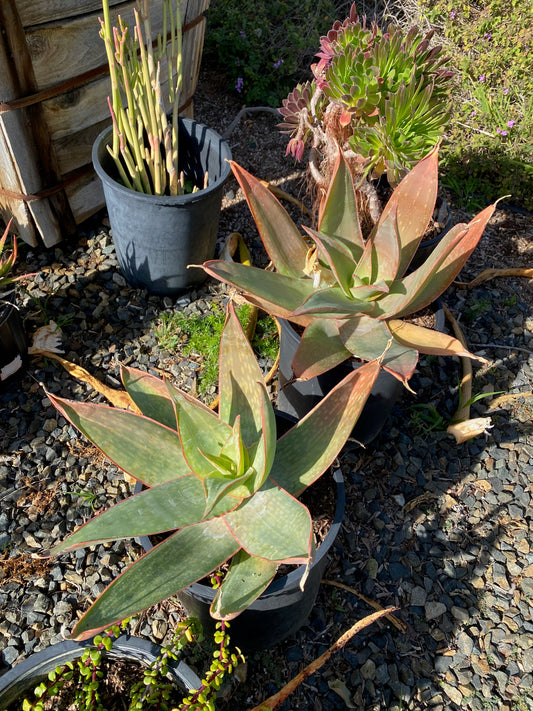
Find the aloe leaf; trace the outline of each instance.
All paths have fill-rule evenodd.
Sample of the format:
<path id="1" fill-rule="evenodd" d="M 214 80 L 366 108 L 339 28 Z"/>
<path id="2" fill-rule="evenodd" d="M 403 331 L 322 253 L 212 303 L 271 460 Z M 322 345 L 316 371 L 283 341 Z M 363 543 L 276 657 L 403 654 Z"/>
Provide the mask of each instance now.
<path id="1" fill-rule="evenodd" d="M 339 335 L 338 324 L 335 319 L 326 319 L 316 318 L 305 329 L 292 362 L 292 368 L 295 375 L 298 379 L 305 380 L 319 375 L 338 365 L 351 356 Z"/>
<path id="2" fill-rule="evenodd" d="M 447 334 L 412 323 L 406 321 L 391 319 L 388 323 L 391 332 L 397 342 L 414 349 L 424 354 L 467 357 L 485 362 L 484 358 L 475 355 L 468 351 L 459 340 Z"/>
<path id="3" fill-rule="evenodd" d="M 273 410 L 261 412 L 265 401 L 264 395 L 265 387 L 261 370 L 254 355 L 251 345 L 246 337 L 233 308 L 230 303 L 226 322 L 221 337 L 219 363 L 219 411 L 221 420 L 232 426 L 237 416 L 240 416 L 243 441 L 247 447 L 258 441 L 263 428 L 263 416 L 267 417 L 266 427 L 276 430 Z"/>
<path id="4" fill-rule="evenodd" d="M 308 248 L 305 242 L 288 213 L 265 185 L 232 160 L 231 165 L 234 174 L 244 192 L 247 201 L 263 243 L 270 259 L 279 273 L 288 276 L 299 277 L 303 276 Z"/>
<path id="5" fill-rule="evenodd" d="M 389 214 L 395 210 L 397 211 L 397 222 L 398 232 L 401 248 L 398 274 L 403 275 L 410 263 L 431 219 L 437 196 L 438 180 L 438 149 L 437 147 L 409 171 L 396 188 L 384 209 L 380 220 L 380 224 L 388 219 Z"/>
<path id="6" fill-rule="evenodd" d="M 356 263 L 349 251 L 344 244 L 335 238 L 306 227 L 305 229 L 318 246 L 319 250 L 320 259 L 327 263 L 337 282 L 349 299 L 351 297 L 350 290 L 353 284 L 353 276 L 356 267 Z"/>
<path id="7" fill-rule="evenodd" d="M 192 475 L 188 475 L 179 479 L 149 488 L 124 500 L 91 519 L 62 542 L 51 549 L 48 555 L 53 555 L 98 543 L 159 533 L 184 527 L 202 520 L 205 514 L 206 502 L 202 482 Z"/>
<path id="8" fill-rule="evenodd" d="M 315 481 L 331 464 L 347 440 L 358 418 L 379 373 L 379 363 L 374 362 L 365 364 L 345 377 L 322 401 L 292 428 L 278 440 L 275 460 L 269 477 L 290 493 L 296 496 Z"/>
<path id="9" fill-rule="evenodd" d="M 496 205 L 491 205 L 476 216 L 468 225 L 460 224 L 455 226 L 446 234 L 423 264 L 413 272 L 391 286 L 391 293 L 378 301 L 375 314 L 399 317 L 414 313 L 428 305 L 441 295 L 459 273 L 479 241 L 488 222 L 494 211 Z"/>
<path id="10" fill-rule="evenodd" d="M 209 574 L 236 553 L 240 547 L 221 519 L 213 519 L 186 527 L 159 544 L 126 569 L 122 574 L 109 585 L 76 625 L 74 633 L 78 639 L 86 639 L 110 625 L 145 609 L 173 595 Z"/>
<path id="11" fill-rule="evenodd" d="M 183 455 L 180 440 L 177 432 L 147 417 L 123 410 L 102 405 L 69 401 L 47 393 L 54 406 L 113 462 L 121 469 L 147 486 L 154 486 L 189 474 L 190 468 Z"/>
<path id="12" fill-rule="evenodd" d="M 369 238 L 372 245 L 372 268 L 371 283 L 374 284 L 383 281 L 389 284 L 396 278 L 399 273 L 400 246 L 397 228 L 397 218 L 396 211 L 392 210 L 385 219 L 381 219 Z"/>
<path id="13" fill-rule="evenodd" d="M 290 563 L 306 563 L 311 555 L 312 539 L 312 520 L 307 507 L 268 479 L 261 489 L 256 492 L 253 497 L 244 500 L 239 508 L 224 515 L 224 519 L 241 547 L 249 554 L 269 560 Z"/>
<path id="14" fill-rule="evenodd" d="M 277 436 L 276 423 L 274 411 L 265 385 L 262 390 L 263 394 L 263 402 L 261 403 L 260 410 L 262 421 L 262 427 L 261 436 L 257 443 L 248 449 L 249 463 L 255 474 L 251 486 L 253 492 L 262 486 L 270 472 L 275 455 Z"/>
<path id="15" fill-rule="evenodd" d="M 201 478 L 205 478 L 212 470 L 212 465 L 204 458 L 204 453 L 211 455 L 219 456 L 225 444 L 232 433 L 232 428 L 220 420 L 216 414 L 208 408 L 202 405 L 195 399 L 178 390 L 169 388 L 169 393 L 175 405 L 178 424 L 178 431 L 184 457 L 189 464 L 191 470 Z"/>
<path id="16" fill-rule="evenodd" d="M 217 590 L 210 611 L 212 618 L 230 621 L 241 612 L 246 609 L 263 593 L 275 576 L 277 568 L 277 563 L 249 555 L 244 550 L 240 550 L 233 558 L 228 572 L 224 578 L 222 585 Z"/>
<path id="17" fill-rule="evenodd" d="M 176 429 L 176 417 L 174 407 L 166 386 L 162 380 L 142 371 L 128 367 L 123 367 L 121 373 L 123 383 L 129 395 L 144 415 L 172 429 Z"/>
<path id="18" fill-rule="evenodd" d="M 283 318 L 288 318 L 292 312 L 296 310 L 304 300 L 314 292 L 312 279 L 295 278 L 245 265 L 217 260 L 204 262 L 203 267 L 206 272 L 212 276 L 244 291 L 249 300 L 275 316 Z"/>
<path id="19" fill-rule="evenodd" d="M 318 218 L 318 228 L 320 232 L 331 237 L 340 238 L 345 245 L 350 249 L 352 259 L 357 262 L 363 252 L 364 244 L 360 226 L 353 182 L 350 170 L 339 149 L 333 172 L 333 177 L 329 185 L 327 193 L 321 203 Z"/>
<path id="20" fill-rule="evenodd" d="M 326 318 L 346 318 L 356 316 L 359 314 L 372 312 L 374 308 L 374 301 L 362 301 L 347 297 L 339 287 L 326 287 L 311 294 L 298 308 L 293 311 L 289 317 L 292 321 L 293 316 L 311 315 Z"/>
<path id="21" fill-rule="evenodd" d="M 348 349 L 352 355 L 363 360 L 369 361 L 377 359 L 385 352 L 392 338 L 386 322 L 362 315 L 356 318 L 347 319 L 339 321 L 339 333 L 346 349 Z"/>

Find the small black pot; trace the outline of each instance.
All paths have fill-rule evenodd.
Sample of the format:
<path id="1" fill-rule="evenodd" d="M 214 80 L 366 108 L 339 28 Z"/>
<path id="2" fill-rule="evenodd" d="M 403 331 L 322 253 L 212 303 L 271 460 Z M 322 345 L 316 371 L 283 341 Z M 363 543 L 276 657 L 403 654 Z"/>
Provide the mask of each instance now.
<path id="1" fill-rule="evenodd" d="M 28 344 L 22 321 L 18 311 L 14 304 L 10 300 L 4 301 L 0 301 L 0 385 L 14 376 L 26 365 L 28 358 Z"/>
<path id="2" fill-rule="evenodd" d="M 304 625 L 314 605 L 319 590 L 320 582 L 327 564 L 328 553 L 337 537 L 344 516 L 345 500 L 345 488 L 341 470 L 336 470 L 333 474 L 336 490 L 337 500 L 334 520 L 327 535 L 317 550 L 315 559 L 310 569 L 303 591 L 299 587 L 305 569 L 304 565 L 299 566 L 286 575 L 273 580 L 265 591 L 252 605 L 231 621 L 229 630 L 232 642 L 246 653 L 269 648 L 294 633 Z M 215 591 L 209 586 L 198 583 L 194 583 L 177 595 L 188 614 L 199 619 L 206 631 L 214 630 L 214 621 L 209 612 L 210 606 L 214 599 Z M 147 552 L 153 547 L 149 537 L 140 537 L 140 543 Z M 322 476 L 328 476 L 327 472 Z"/>
<path id="3" fill-rule="evenodd" d="M 31 695 L 35 687 L 47 677 L 48 673 L 54 670 L 57 666 L 61 666 L 80 657 L 85 649 L 91 645 L 86 642 L 65 641 L 51 646 L 32 655 L 13 667 L 0 678 L 0 709 L 7 709 L 9 705 L 18 701 L 21 709 L 21 703 L 24 698 Z M 113 648 L 106 655 L 112 658 L 119 658 L 137 661 L 147 666 L 154 661 L 161 653 L 161 647 L 147 640 L 126 635 L 122 635 L 113 641 Z M 168 668 L 174 682 L 186 692 L 191 689 L 198 689 L 201 684 L 200 678 L 183 662 L 169 659 Z"/>
<path id="4" fill-rule="evenodd" d="M 224 183 L 229 175 L 231 154 L 229 146 L 215 131 L 191 119 L 179 119 L 179 167 L 194 183 L 201 184 L 205 173 L 209 176 L 208 186 L 194 193 L 176 196 L 153 196 L 130 190 L 118 182 L 116 167 L 106 147 L 112 141 L 112 128 L 107 129 L 98 136 L 93 147 L 92 158 L 95 169 L 102 182 L 115 248 L 121 271 L 131 285 L 144 287 L 153 293 L 164 295 L 176 294 L 203 282 L 208 275 L 200 268 L 186 268 L 191 264 L 200 264 L 214 257 Z"/>
<path id="5" fill-rule="evenodd" d="M 360 363 L 348 360 L 317 377 L 305 381 L 291 382 L 293 377 L 292 362 L 300 341 L 300 337 L 290 322 L 280 319 L 281 328 L 277 407 L 283 412 L 297 418 L 303 418 L 334 387 L 355 368 L 360 367 Z M 403 391 L 403 386 L 399 380 L 382 368 L 360 415 L 351 433 L 351 438 L 364 445 L 371 443 L 379 434 Z M 436 317 L 435 330 L 444 330 L 444 312 L 439 300 L 436 304 Z"/>

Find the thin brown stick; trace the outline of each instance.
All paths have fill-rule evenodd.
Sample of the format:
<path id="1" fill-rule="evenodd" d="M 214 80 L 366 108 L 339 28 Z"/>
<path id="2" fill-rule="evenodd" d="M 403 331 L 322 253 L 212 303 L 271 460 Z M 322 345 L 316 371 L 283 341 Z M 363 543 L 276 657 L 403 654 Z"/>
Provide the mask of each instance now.
<path id="1" fill-rule="evenodd" d="M 510 276 L 518 276 L 533 279 L 533 268 L 490 268 L 483 271 L 470 282 L 453 282 L 457 286 L 471 289 L 478 285 L 495 277 Z"/>
<path id="2" fill-rule="evenodd" d="M 452 422 L 468 420 L 470 416 L 470 405 L 460 403 L 468 403 L 472 397 L 472 367 L 471 360 L 465 357 L 461 357 L 463 375 L 459 385 L 460 401 L 459 407 L 452 418 Z M 465 337 L 456 320 L 446 305 L 444 305 L 444 310 L 445 316 L 451 324 L 455 337 L 461 342 L 465 349 L 467 349 L 467 345 Z"/>
<path id="3" fill-rule="evenodd" d="M 302 682 L 321 668 L 329 659 L 333 654 L 341 649 L 360 631 L 382 617 L 387 616 L 399 608 L 392 607 L 373 613 L 358 621 L 346 632 L 325 652 L 319 657 L 307 666 L 278 692 L 250 711 L 270 711 L 285 701 Z"/>
<path id="4" fill-rule="evenodd" d="M 321 583 L 333 586 L 351 593 L 355 595 L 377 611 L 382 611 L 384 608 L 378 603 L 355 590 L 355 589 L 339 582 L 326 580 L 322 580 Z M 397 628 L 400 632 L 405 633 L 407 628 L 405 624 L 392 615 L 386 615 L 387 621 Z"/>

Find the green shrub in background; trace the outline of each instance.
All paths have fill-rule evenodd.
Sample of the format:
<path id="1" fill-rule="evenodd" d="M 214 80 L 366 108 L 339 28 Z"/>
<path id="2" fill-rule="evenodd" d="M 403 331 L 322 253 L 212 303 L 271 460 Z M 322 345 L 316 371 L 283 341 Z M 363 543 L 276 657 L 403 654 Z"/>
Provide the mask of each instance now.
<path id="1" fill-rule="evenodd" d="M 445 38 L 457 72 L 455 97 L 450 135 L 441 152 L 441 168 L 444 183 L 454 190 L 467 208 L 474 210 L 498 197 L 511 193 L 510 202 L 533 210 L 533 3 L 529 0 L 477 0 L 469 3 L 464 0 L 419 0 L 420 10 Z"/>
<path id="2" fill-rule="evenodd" d="M 319 37 L 328 31 L 336 19 L 343 19 L 349 12 L 350 3 L 337 0 L 212 0 L 209 11 L 205 45 L 207 58 L 214 58 L 218 71 L 223 71 L 229 86 L 242 97 L 243 103 L 250 105 L 259 104 L 277 107 L 297 82 L 307 77 L 309 71 L 308 67 L 319 44 Z"/>

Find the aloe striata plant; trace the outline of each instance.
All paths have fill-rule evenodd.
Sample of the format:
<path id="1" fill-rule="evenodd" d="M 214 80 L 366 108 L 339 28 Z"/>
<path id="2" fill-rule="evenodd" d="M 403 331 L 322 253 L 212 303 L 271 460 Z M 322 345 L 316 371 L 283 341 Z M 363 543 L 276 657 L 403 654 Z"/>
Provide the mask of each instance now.
<path id="1" fill-rule="evenodd" d="M 476 246 L 496 206 L 489 206 L 467 224 L 458 224 L 451 229 L 421 266 L 409 273 L 409 265 L 432 215 L 437 193 L 438 173 L 438 153 L 436 148 L 413 168 L 395 189 L 377 224 L 365 240 L 360 227 L 354 182 L 345 159 L 339 151 L 331 181 L 320 205 L 317 230 L 305 227 L 306 237 L 302 236 L 283 207 L 263 184 L 233 162 L 232 169 L 244 192 L 266 250 L 277 271 L 273 272 L 235 263 L 213 260 L 203 265 L 209 274 L 242 290 L 249 301 L 275 315 L 306 327 L 292 364 L 295 375 L 303 380 L 319 375 L 352 356 L 365 361 L 380 360 L 384 368 L 406 384 L 413 373 L 420 353 L 474 357 L 457 339 L 401 319 L 431 304 L 453 281 Z"/>
<path id="2" fill-rule="evenodd" d="M 109 585 L 76 625 L 75 634 L 83 640 L 115 622 L 171 596 L 231 560 L 230 568 L 215 596 L 211 611 L 212 617 L 229 621 L 250 605 L 268 586 L 280 563 L 310 564 L 315 556 L 310 513 L 296 498 L 328 469 L 349 436 L 380 370 L 376 361 L 349 375 L 313 410 L 277 440 L 275 416 L 258 364 L 231 305 L 221 339 L 219 378 L 219 415 L 172 385 L 138 370 L 123 368 L 123 383 L 141 414 L 96 404 L 74 402 L 48 395 L 58 410 L 124 471 L 145 485 L 146 489 L 92 519 L 50 552 L 56 554 L 101 542 L 164 533 L 169 536 L 134 563 Z"/>

